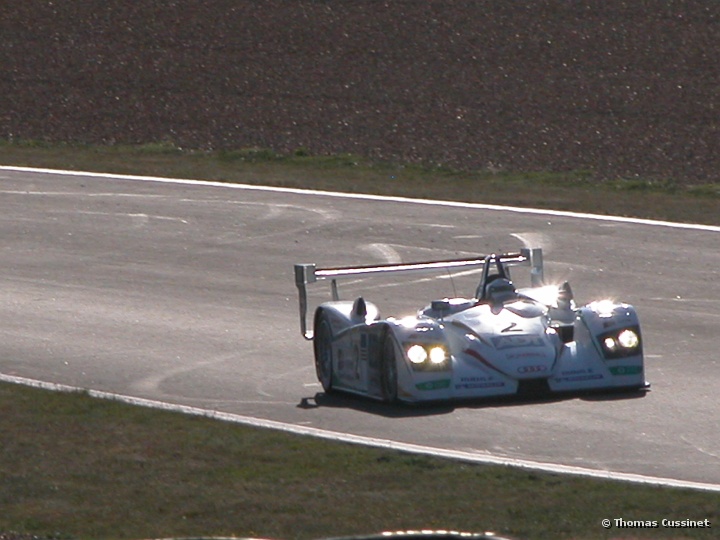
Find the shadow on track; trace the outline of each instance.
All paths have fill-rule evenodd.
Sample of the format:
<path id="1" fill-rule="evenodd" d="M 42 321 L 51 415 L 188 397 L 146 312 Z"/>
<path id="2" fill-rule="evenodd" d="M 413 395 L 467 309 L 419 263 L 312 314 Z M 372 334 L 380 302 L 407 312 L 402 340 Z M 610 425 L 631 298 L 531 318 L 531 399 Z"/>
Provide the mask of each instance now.
<path id="1" fill-rule="evenodd" d="M 333 408 L 350 409 L 390 418 L 403 418 L 429 416 L 448 414 L 454 411 L 456 404 L 447 402 L 439 403 L 406 404 L 402 403 L 392 404 L 361 396 L 339 392 L 327 393 L 317 393 L 312 397 L 303 398 L 297 407 L 305 409 L 324 408 Z"/>
<path id="2" fill-rule="evenodd" d="M 334 391 L 328 394 L 320 392 L 311 397 L 302 398 L 297 407 L 302 409 L 331 408 L 351 409 L 389 418 L 404 418 L 430 416 L 449 414 L 459 408 L 470 409 L 504 408 L 531 405 L 541 406 L 550 403 L 555 403 L 577 399 L 594 402 L 614 401 L 643 398 L 649 393 L 648 389 L 619 390 L 590 391 L 558 394 L 536 393 L 519 396 L 507 396 L 491 398 L 466 399 L 447 402 L 399 403 L 392 404 L 357 395 Z"/>

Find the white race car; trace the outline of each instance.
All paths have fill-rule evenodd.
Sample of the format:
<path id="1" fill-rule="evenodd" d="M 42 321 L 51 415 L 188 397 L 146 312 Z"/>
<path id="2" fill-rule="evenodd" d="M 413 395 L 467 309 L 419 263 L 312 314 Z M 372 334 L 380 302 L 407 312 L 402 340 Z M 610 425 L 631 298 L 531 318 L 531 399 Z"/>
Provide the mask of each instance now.
<path id="1" fill-rule="evenodd" d="M 355 393 L 390 402 L 415 402 L 508 396 L 536 395 L 599 390 L 627 390 L 640 391 L 650 388 L 644 377 L 643 344 L 638 316 L 631 305 L 603 299 L 577 308 L 568 282 L 558 286 L 543 284 L 542 250 L 537 248 L 514 253 L 458 260 L 356 267 L 318 268 L 313 264 L 297 264 L 294 268 L 299 295 L 301 330 L 304 337 L 313 342 L 317 376 L 326 393 L 337 390 Z M 340 300 L 337 280 L 400 273 L 444 273 L 469 269 L 481 272 L 480 282 L 473 297 L 436 299 L 409 318 L 381 317 L 377 307 L 360 296 L 353 300 Z M 313 329 L 307 329 L 307 286 L 322 280 L 330 280 L 333 300 L 320 304 L 315 311 Z M 530 268 L 530 287 L 516 289 L 510 278 L 510 267 L 525 266 Z"/>

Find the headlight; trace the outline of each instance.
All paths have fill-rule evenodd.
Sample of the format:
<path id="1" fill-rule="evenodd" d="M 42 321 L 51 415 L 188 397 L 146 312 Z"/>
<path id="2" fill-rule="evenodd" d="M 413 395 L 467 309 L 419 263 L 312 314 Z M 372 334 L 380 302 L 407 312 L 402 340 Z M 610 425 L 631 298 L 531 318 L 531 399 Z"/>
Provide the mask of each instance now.
<path id="1" fill-rule="evenodd" d="M 444 348 L 439 346 L 435 346 L 430 349 L 428 353 L 429 359 L 431 364 L 436 365 L 442 364 L 446 362 L 447 358 L 446 352 Z"/>
<path id="2" fill-rule="evenodd" d="M 614 337 L 608 337 L 603 340 L 603 345 L 606 350 L 610 352 L 612 352 L 616 351 L 617 347 L 617 343 Z"/>
<path id="3" fill-rule="evenodd" d="M 608 359 L 613 359 L 640 354 L 641 352 L 641 340 L 639 327 L 635 327 L 627 328 L 606 333 L 598 337 L 603 351 L 604 356 Z"/>
<path id="4" fill-rule="evenodd" d="M 425 362 L 428 358 L 428 354 L 426 350 L 423 346 L 419 345 L 413 345 L 408 348 L 407 353 L 408 358 L 412 364 L 421 364 Z"/>
<path id="5" fill-rule="evenodd" d="M 416 370 L 422 371 L 443 370 L 448 368 L 450 357 L 446 349 L 443 345 L 433 344 L 412 344 L 406 346 L 406 355 L 412 366 Z"/>
<path id="6" fill-rule="evenodd" d="M 620 346 L 627 349 L 632 349 L 636 348 L 639 344 L 639 336 L 633 330 L 627 329 L 619 333 L 617 340 Z"/>

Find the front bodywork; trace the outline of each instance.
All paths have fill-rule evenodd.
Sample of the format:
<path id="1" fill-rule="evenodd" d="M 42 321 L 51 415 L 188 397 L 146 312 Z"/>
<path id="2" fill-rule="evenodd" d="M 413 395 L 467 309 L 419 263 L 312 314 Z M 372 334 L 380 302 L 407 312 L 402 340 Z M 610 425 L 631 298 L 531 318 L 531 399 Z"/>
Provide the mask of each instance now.
<path id="1" fill-rule="evenodd" d="M 314 325 L 323 324 L 330 330 L 325 346 L 329 380 L 323 384 L 326 388 L 357 393 L 380 399 L 414 402 L 545 393 L 646 388 L 640 325 L 634 308 L 626 304 L 604 301 L 576 307 L 569 287 L 543 286 L 542 251 L 535 249 L 518 253 L 456 261 L 317 270 L 313 265 L 296 265 L 296 281 L 300 294 L 301 329 L 305 338 L 311 340 L 314 336 L 305 323 L 307 304 L 305 287 L 314 281 L 328 279 L 332 282 L 333 300 L 321 304 L 315 311 Z M 364 299 L 340 300 L 336 280 L 345 277 L 387 272 L 433 272 L 447 267 L 466 268 L 470 265 L 483 266 L 483 277 L 474 297 L 437 300 L 422 308 L 413 316 L 400 319 L 381 317 L 378 307 Z M 502 302 L 493 302 L 484 297 L 485 282 L 490 280 L 488 272 L 492 264 L 503 274 L 509 266 L 529 266 L 531 274 L 531 287 L 519 290 L 513 298 Z M 388 394 L 388 356 L 396 369 L 390 378 L 397 392 Z"/>

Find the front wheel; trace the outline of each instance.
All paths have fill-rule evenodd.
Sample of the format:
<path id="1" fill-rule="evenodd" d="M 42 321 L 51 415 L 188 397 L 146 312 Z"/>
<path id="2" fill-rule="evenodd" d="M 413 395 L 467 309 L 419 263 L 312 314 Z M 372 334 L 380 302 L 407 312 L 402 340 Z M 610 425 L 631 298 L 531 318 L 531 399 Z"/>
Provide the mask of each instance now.
<path id="1" fill-rule="evenodd" d="M 381 363 L 381 384 L 382 396 L 385 401 L 389 403 L 397 403 L 398 395 L 397 357 L 396 352 L 395 341 L 389 332 L 384 335 L 383 341 Z"/>
<path id="2" fill-rule="evenodd" d="M 333 365 L 332 342 L 332 332 L 329 321 L 325 315 L 320 314 L 316 322 L 315 333 L 313 340 L 315 363 L 317 377 L 321 384 L 325 393 L 331 393 L 333 385 Z"/>

